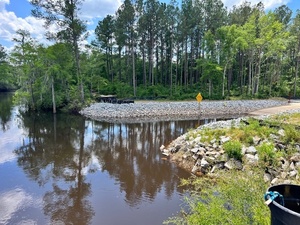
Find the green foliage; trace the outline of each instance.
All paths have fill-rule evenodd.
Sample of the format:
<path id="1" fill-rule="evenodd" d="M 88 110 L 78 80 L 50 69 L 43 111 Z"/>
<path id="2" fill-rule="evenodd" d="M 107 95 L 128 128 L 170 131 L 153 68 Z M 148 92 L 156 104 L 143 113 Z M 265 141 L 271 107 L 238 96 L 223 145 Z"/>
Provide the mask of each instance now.
<path id="1" fill-rule="evenodd" d="M 274 133 L 274 129 L 270 128 L 268 125 L 264 125 L 260 124 L 260 121 L 252 118 L 249 118 L 248 121 L 249 125 L 244 126 L 242 129 L 245 131 L 245 135 L 248 136 L 252 136 L 252 137 L 256 136 L 256 135 L 261 137 L 266 138 L 272 133 Z"/>
<path id="2" fill-rule="evenodd" d="M 219 140 L 220 138 L 220 136 L 222 136 L 226 134 L 226 130 L 222 129 L 208 129 L 206 128 L 200 131 L 201 133 L 201 141 L 204 142 L 208 143 L 214 139 Z"/>
<path id="3" fill-rule="evenodd" d="M 267 166 L 276 166 L 279 158 L 285 156 L 283 155 L 288 154 L 288 150 L 284 152 L 282 152 L 278 150 L 275 149 L 274 143 L 270 142 L 268 143 L 263 143 L 259 146 L 257 148 L 259 159 L 261 165 L 264 169 Z"/>
<path id="4" fill-rule="evenodd" d="M 69 104 L 62 108 L 62 112 L 63 111 L 76 114 L 85 106 L 82 102 L 78 100 L 75 100 L 69 103 Z"/>
<path id="5" fill-rule="evenodd" d="M 260 137 L 264 138 L 268 138 L 271 133 L 276 133 L 275 129 L 270 126 L 269 127 L 267 123 L 265 120 L 266 125 L 261 125 L 259 120 L 253 119 L 254 118 L 249 118 L 246 122 L 247 124 L 240 125 L 242 126 L 238 128 L 232 127 L 229 132 L 229 133 L 233 138 L 242 142 L 249 145 L 253 144 L 253 137 L 257 136 Z"/>
<path id="6" fill-rule="evenodd" d="M 272 165 L 276 163 L 276 156 L 275 147 L 273 143 L 264 143 L 257 147 L 257 150 L 259 155 L 259 159 L 262 163 L 264 165 Z"/>
<path id="7" fill-rule="evenodd" d="M 206 81 L 206 80 L 210 79 L 215 82 L 217 82 L 221 79 L 222 75 L 223 69 L 218 63 L 211 60 L 202 59 L 198 59 L 197 62 L 197 68 L 199 69 L 203 69 L 203 72 L 202 81 Z"/>
<path id="8" fill-rule="evenodd" d="M 290 144 L 300 142 L 300 139 L 299 130 L 297 130 L 295 126 L 291 125 L 287 125 L 285 126 L 284 127 L 284 136 L 281 137 L 282 141 L 286 144 Z"/>
<path id="9" fill-rule="evenodd" d="M 200 190 L 191 193 L 191 195 L 185 198 L 186 205 L 182 210 L 181 214 L 176 217 L 171 218 L 163 223 L 165 224 L 169 224 L 210 225 L 222 224 L 225 225 L 246 225 L 250 224 L 263 225 L 268 225 L 270 222 L 270 217 L 269 208 L 263 203 L 263 195 L 267 188 L 266 183 L 262 180 L 263 174 L 261 171 L 256 170 L 251 172 L 241 171 L 221 172 L 218 176 L 217 180 L 197 178 L 195 180 L 185 181 L 185 184 L 193 185 L 193 190 Z"/>
<path id="10" fill-rule="evenodd" d="M 135 97 L 141 99 L 195 100 L 196 93 L 201 92 L 205 100 L 215 100 L 237 98 L 243 99 L 260 98 L 268 98 L 272 96 L 298 96 L 300 92 L 296 58 L 299 54 L 300 32 L 299 28 L 300 13 L 296 11 L 294 20 L 290 20 L 290 10 L 284 6 L 266 13 L 262 5 L 252 5 L 246 2 L 228 13 L 221 1 L 184 1 L 179 8 L 175 0 L 167 4 L 160 4 L 156 1 L 138 1 L 134 3 L 128 0 L 123 3 L 114 15 L 109 15 L 99 21 L 95 33 L 96 40 L 84 49 L 80 49 L 78 45 L 80 40 L 85 38 L 86 23 L 78 17 L 81 1 L 75 1 L 62 7 L 58 7 L 62 1 L 32 1 L 34 17 L 44 18 L 47 26 L 60 20 L 64 26 L 47 36 L 58 41 L 52 46 L 44 47 L 31 37 L 28 31 L 19 30 L 14 39 L 16 43 L 14 51 L 7 56 L 11 60 L 8 64 L 5 50 L 0 45 L 0 87 L 20 87 L 22 92 L 28 92 L 27 104 L 32 104 L 32 108 L 38 107 L 46 108 L 52 105 L 52 94 L 57 96 L 57 108 L 66 105 L 79 98 L 84 103 L 84 96 L 92 94 L 115 94 L 124 98 Z M 51 93 L 51 78 L 54 78 L 54 93 Z M 72 92 L 77 86 L 78 94 Z M 245 138 L 251 143 L 245 131 Z"/>
<path id="11" fill-rule="evenodd" d="M 231 141 L 231 140 L 229 141 L 224 144 L 223 143 L 223 147 L 225 151 L 230 158 L 234 158 L 238 160 L 241 160 L 242 158 L 242 144 L 238 141 Z"/>

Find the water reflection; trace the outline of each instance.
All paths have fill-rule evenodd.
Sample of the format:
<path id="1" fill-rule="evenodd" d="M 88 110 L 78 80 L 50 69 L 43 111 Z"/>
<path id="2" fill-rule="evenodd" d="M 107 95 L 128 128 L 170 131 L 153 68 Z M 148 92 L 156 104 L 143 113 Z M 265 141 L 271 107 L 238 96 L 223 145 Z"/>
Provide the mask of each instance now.
<path id="1" fill-rule="evenodd" d="M 1 95 L 0 100 L 1 98 L 0 105 L 0 122 L 2 131 L 7 131 L 5 130 L 9 129 L 8 122 L 9 122 L 11 118 L 13 105 L 12 98 L 12 93 L 1 93 Z"/>
<path id="2" fill-rule="evenodd" d="M 18 188 L 11 190 L 4 193 L 0 194 L 0 224 L 4 224 L 12 218 L 14 214 L 20 210 L 24 210 L 25 207 L 36 205 L 40 205 L 40 201 L 36 200 L 31 196 L 23 190 L 19 188 Z"/>
<path id="3" fill-rule="evenodd" d="M 189 129 L 197 126 L 198 121 L 185 121 L 138 123 L 111 123 L 86 120 L 82 117 L 63 114 L 31 113 L 18 112 L 13 110 L 11 105 L 8 109 L 11 113 L 0 113 L 1 121 L 5 121 L 0 129 L 0 157 L 10 155 L 10 160 L 0 160 L 0 179 L 8 182 L 0 183 L 0 217 L 5 218 L 4 224 L 18 224 L 30 221 L 39 224 L 134 224 L 161 224 L 163 220 L 179 209 L 181 188 L 177 187 L 181 178 L 189 176 L 189 174 L 168 161 L 162 160 L 159 148 L 162 144 L 166 145 L 174 139 Z M 2 201 L 13 194 L 19 198 L 8 202 Z M 27 202 L 34 202 L 34 210 L 32 205 Z M 3 207 L 11 210 L 2 210 Z"/>
<path id="4" fill-rule="evenodd" d="M 60 221 L 75 224 L 89 224 L 94 212 L 87 198 L 90 194 L 90 188 L 91 184 L 85 180 L 85 176 L 82 174 L 83 168 L 89 165 L 90 156 L 90 152 L 84 148 L 84 143 L 85 121 L 82 117 L 77 117 L 63 114 L 59 115 L 46 114 L 44 113 L 30 115 L 26 113 L 19 113 L 23 123 L 23 130 L 26 131 L 26 137 L 23 141 L 23 145 L 16 149 L 15 152 L 18 156 L 18 164 L 32 180 L 35 180 L 41 187 L 50 181 L 52 185 L 52 190 L 48 190 L 44 196 L 44 213 L 50 217 L 52 222 Z"/>
<path id="5" fill-rule="evenodd" d="M 159 146 L 167 140 L 171 140 L 179 132 L 192 126 L 193 122 L 164 122 L 129 124 L 114 124 L 86 120 L 81 117 L 62 114 L 55 115 L 43 113 L 36 114 L 20 113 L 18 118 L 23 122 L 21 126 L 26 135 L 21 146 L 14 151 L 17 156 L 17 163 L 24 170 L 28 177 L 44 187 L 49 182 L 53 188 L 45 193 L 43 199 L 44 213 L 50 217 L 52 222 L 60 222 L 76 224 L 90 224 L 95 211 L 92 207 L 89 197 L 91 193 L 91 181 L 86 180 L 87 175 L 99 171 L 108 173 L 119 185 L 120 191 L 125 193 L 125 202 L 130 207 L 136 207 L 145 201 L 152 202 L 160 191 L 164 189 L 166 198 L 171 198 L 174 191 L 178 191 L 179 177 L 184 177 L 188 174 L 169 162 L 160 159 Z M 112 216 L 116 212 L 111 212 Z"/>
<path id="6" fill-rule="evenodd" d="M 143 200 L 153 201 L 158 191 L 165 187 L 166 191 L 166 196 L 171 196 L 178 185 L 178 174 L 182 170 L 178 170 L 174 165 L 160 159 L 159 148 L 162 141 L 174 135 L 176 131 L 171 127 L 176 127 L 175 122 L 161 122 L 133 124 L 105 124 L 98 122 L 92 122 L 96 136 L 94 142 L 89 147 L 98 157 L 102 167 L 102 171 L 106 170 L 112 176 L 120 182 L 120 189 L 126 193 L 126 202 L 133 207 L 139 204 Z"/>

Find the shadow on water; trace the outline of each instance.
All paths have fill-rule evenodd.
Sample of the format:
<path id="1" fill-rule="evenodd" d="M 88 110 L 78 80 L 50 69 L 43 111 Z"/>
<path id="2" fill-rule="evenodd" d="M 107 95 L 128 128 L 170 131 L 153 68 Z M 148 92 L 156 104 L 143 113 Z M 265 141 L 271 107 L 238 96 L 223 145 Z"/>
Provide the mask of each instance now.
<path id="1" fill-rule="evenodd" d="M 23 136 L 14 137 L 23 141 L 13 152 L 16 156 L 16 166 L 21 168 L 27 178 L 31 181 L 30 185 L 38 184 L 42 193 L 42 205 L 40 209 L 48 219 L 42 223 L 84 224 L 161 224 L 163 220 L 180 209 L 178 198 L 182 195 L 183 189 L 179 188 L 180 178 L 186 178 L 190 174 L 168 161 L 162 159 L 159 148 L 162 144 L 166 145 L 189 129 L 198 125 L 199 121 L 165 121 L 146 123 L 111 123 L 88 120 L 79 116 L 60 114 L 54 115 L 50 113 L 29 113 L 19 112 L 17 116 L 18 128 L 22 130 Z M 0 113 L 2 130 L 8 130 L 7 124 L 11 119 L 12 103 L 1 101 Z M 19 210 L 14 217 L 9 219 L 8 224 L 19 223 L 22 217 L 34 220 L 34 216 L 27 212 L 25 213 Z M 113 191 L 104 193 L 98 191 L 108 183 L 113 183 L 110 187 Z M 155 215 L 149 215 L 148 210 L 150 204 Z M 108 199 L 104 202 L 98 200 L 100 194 L 102 199 Z M 130 219 L 126 222 L 124 218 L 129 215 Z M 116 200 L 115 195 L 123 196 Z M 99 184 L 99 179 L 103 180 L 103 184 Z M 166 202 L 170 202 L 166 208 Z M 0 184 L 0 195 L 2 190 Z M 110 202 L 115 202 L 112 206 Z"/>
<path id="2" fill-rule="evenodd" d="M 12 97 L 13 94 L 11 93 L 0 93 L 1 97 L 0 98 L 0 119 L 1 129 L 4 131 L 8 129 L 8 123 L 11 119 L 13 106 Z"/>

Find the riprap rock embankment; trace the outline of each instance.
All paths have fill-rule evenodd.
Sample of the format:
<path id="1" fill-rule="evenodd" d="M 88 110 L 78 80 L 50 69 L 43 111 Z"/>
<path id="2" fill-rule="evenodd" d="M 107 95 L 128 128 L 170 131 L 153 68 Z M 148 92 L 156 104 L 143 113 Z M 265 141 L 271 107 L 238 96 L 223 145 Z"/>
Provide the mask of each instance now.
<path id="1" fill-rule="evenodd" d="M 96 103 L 80 111 L 80 113 L 89 118 L 102 121 L 117 122 L 133 122 L 146 121 L 169 120 L 200 119 L 198 117 L 204 118 L 237 117 L 242 116 L 253 111 L 260 109 L 283 105 L 287 105 L 287 101 L 277 100 L 235 100 L 230 101 L 205 101 L 201 102 L 199 112 L 199 105 L 197 101 L 174 102 L 139 102 L 127 104 Z"/>

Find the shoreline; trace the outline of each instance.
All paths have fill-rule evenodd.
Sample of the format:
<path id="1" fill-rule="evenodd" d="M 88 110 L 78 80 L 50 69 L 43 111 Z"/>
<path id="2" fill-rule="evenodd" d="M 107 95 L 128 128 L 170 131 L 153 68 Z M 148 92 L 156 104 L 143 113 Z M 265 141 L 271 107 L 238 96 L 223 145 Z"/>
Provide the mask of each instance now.
<path id="1" fill-rule="evenodd" d="M 270 164 L 265 166 L 263 181 L 272 185 L 284 183 L 289 184 L 299 180 L 300 174 L 298 170 L 300 167 L 300 143 L 295 142 L 287 143 L 283 142 L 280 138 L 285 136 L 285 132 L 284 127 L 279 127 L 277 132 L 273 133 L 266 137 L 255 135 L 251 136 L 252 142 L 240 142 L 242 147 L 241 155 L 241 159 L 236 159 L 228 156 L 224 149 L 223 145 L 233 138 L 225 132 L 221 137 L 217 132 L 213 139 L 209 141 L 202 141 L 202 136 L 204 139 L 208 137 L 205 133 L 206 129 L 212 130 L 219 129 L 229 129 L 233 127 L 240 128 L 241 124 L 250 125 L 246 121 L 251 117 L 258 121 L 262 121 L 270 119 L 274 115 L 289 115 L 295 113 L 300 113 L 300 103 L 292 103 L 287 106 L 268 108 L 266 110 L 256 111 L 250 114 L 245 117 L 241 117 L 225 121 L 218 121 L 202 125 L 181 135 L 166 146 L 162 145 L 160 149 L 163 155 L 178 166 L 193 174 L 200 176 L 208 174 L 214 174 L 218 170 L 244 170 L 245 168 L 258 167 L 260 162 L 264 160 L 259 154 L 259 147 L 263 142 L 267 145 L 274 144 L 274 152 L 287 152 L 291 147 L 296 151 L 286 155 L 277 155 L 281 158 L 271 158 L 274 160 L 279 160 L 277 165 Z"/>

